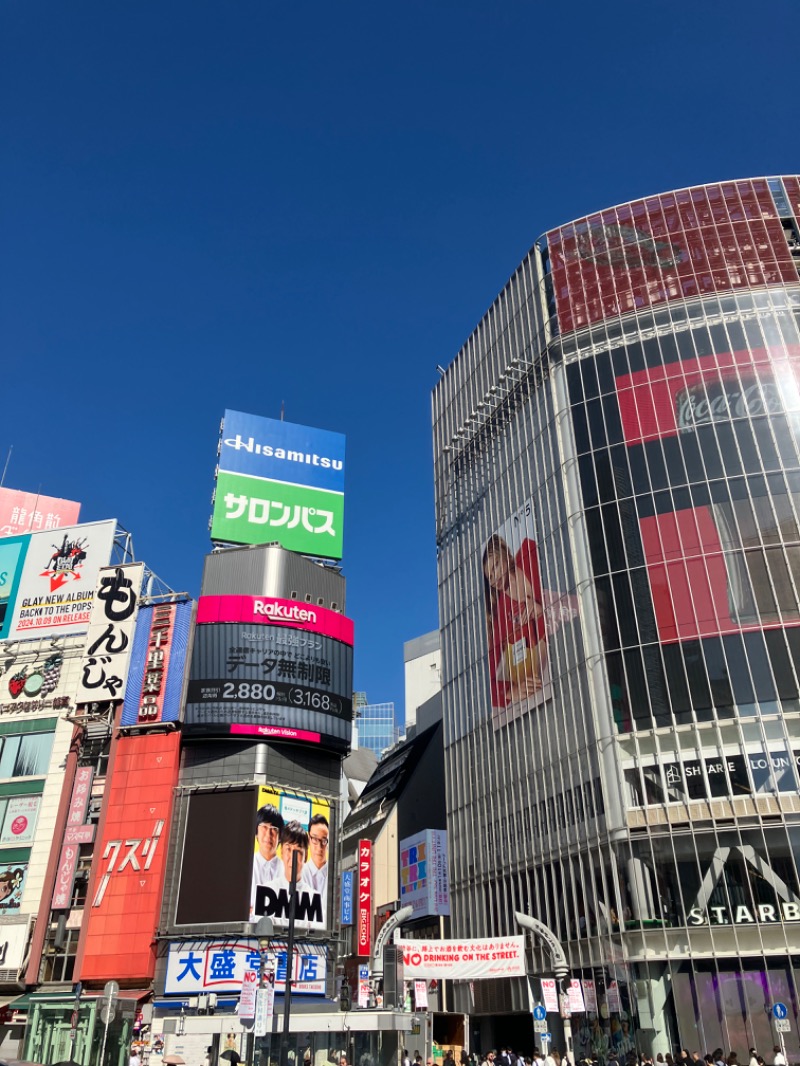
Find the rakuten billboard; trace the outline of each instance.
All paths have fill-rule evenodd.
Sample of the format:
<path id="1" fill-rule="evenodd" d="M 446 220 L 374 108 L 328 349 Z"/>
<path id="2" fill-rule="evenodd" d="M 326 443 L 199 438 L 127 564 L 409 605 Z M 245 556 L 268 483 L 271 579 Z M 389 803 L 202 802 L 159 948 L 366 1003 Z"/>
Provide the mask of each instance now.
<path id="1" fill-rule="evenodd" d="M 222 596 L 200 598 L 184 718 L 184 732 L 259 737 L 316 744 L 343 750 L 349 744 L 352 718 L 352 621 L 324 608 L 267 597 Z"/>
<path id="2" fill-rule="evenodd" d="M 231 544 L 262 544 L 277 542 L 289 550 L 317 557 L 338 559 L 342 556 L 345 437 L 341 434 L 235 411 L 225 411 L 220 450 L 211 533 L 212 539 Z"/>

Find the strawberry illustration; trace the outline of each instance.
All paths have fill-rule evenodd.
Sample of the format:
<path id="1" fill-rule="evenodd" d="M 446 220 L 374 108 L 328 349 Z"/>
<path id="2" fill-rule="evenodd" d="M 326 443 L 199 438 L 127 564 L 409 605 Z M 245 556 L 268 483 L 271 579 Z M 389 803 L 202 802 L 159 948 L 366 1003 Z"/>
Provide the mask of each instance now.
<path id="1" fill-rule="evenodd" d="M 11 697 L 16 699 L 23 690 L 27 676 L 27 667 L 25 667 L 10 678 L 8 687 Z"/>

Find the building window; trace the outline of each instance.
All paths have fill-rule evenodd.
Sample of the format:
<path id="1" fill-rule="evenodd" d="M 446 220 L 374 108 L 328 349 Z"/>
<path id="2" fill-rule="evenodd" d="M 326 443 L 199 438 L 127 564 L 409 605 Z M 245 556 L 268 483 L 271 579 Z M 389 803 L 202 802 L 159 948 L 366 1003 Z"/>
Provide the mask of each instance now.
<path id="1" fill-rule="evenodd" d="M 0 778 L 10 778 L 45 775 L 53 746 L 54 732 L 6 736 L 2 738 L 2 747 L 0 751 Z"/>

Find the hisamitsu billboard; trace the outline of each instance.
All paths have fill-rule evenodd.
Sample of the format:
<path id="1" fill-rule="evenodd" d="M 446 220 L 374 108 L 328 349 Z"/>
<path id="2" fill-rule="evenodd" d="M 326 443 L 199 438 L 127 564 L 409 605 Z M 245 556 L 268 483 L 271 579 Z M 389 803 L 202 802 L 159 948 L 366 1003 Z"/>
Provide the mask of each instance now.
<path id="1" fill-rule="evenodd" d="M 226 409 L 219 459 L 219 470 L 269 480 L 306 486 L 339 493 L 344 493 L 345 438 L 342 434 Z"/>
<path id="2" fill-rule="evenodd" d="M 341 434 L 234 411 L 226 411 L 223 424 L 211 532 L 212 539 L 235 544 L 261 544 L 277 542 L 287 549 L 308 555 L 337 559 L 342 555 L 344 488 L 345 437 Z"/>

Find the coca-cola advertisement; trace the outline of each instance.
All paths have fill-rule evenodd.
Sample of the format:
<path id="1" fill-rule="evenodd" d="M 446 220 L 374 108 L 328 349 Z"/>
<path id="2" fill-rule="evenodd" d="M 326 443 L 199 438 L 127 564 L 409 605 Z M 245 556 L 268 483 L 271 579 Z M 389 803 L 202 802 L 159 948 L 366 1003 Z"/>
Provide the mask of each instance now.
<path id="1" fill-rule="evenodd" d="M 702 480 L 696 489 L 669 494 L 663 490 L 652 497 L 651 514 L 639 514 L 639 524 L 659 639 L 668 642 L 800 622 L 796 589 L 800 573 L 800 486 L 780 469 L 798 465 L 788 453 L 800 429 L 800 348 L 776 354 L 765 349 L 723 353 L 644 369 L 616 378 L 623 437 L 629 449 L 653 449 L 673 436 L 679 440 L 681 456 L 693 456 L 697 468 L 689 475 L 676 471 L 675 487 L 699 474 Z M 673 472 L 666 467 L 667 481 L 673 482 Z"/>

